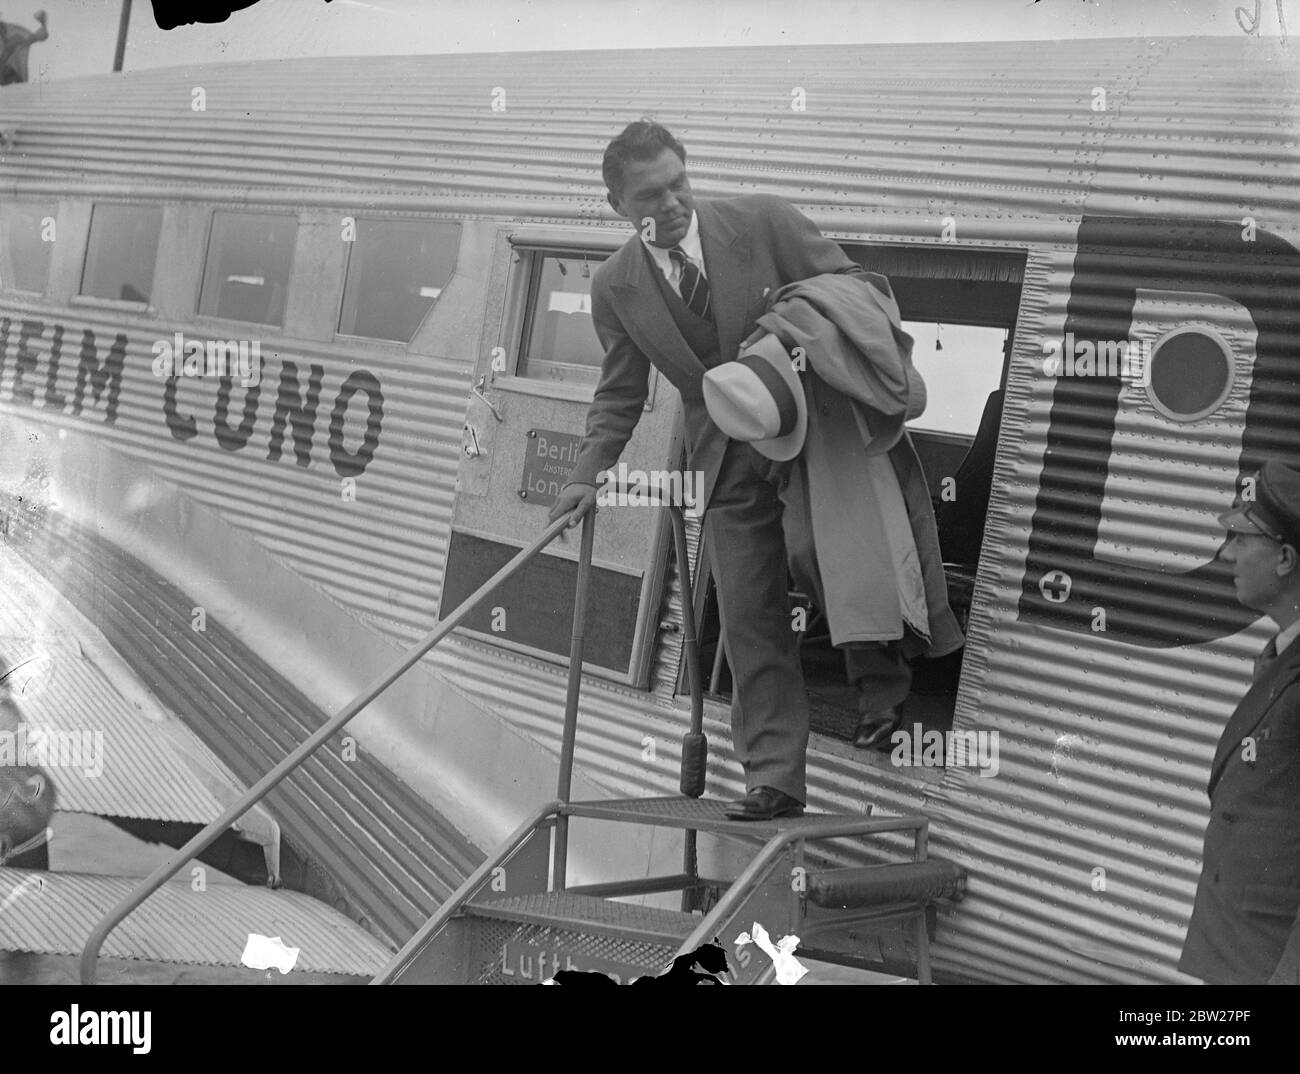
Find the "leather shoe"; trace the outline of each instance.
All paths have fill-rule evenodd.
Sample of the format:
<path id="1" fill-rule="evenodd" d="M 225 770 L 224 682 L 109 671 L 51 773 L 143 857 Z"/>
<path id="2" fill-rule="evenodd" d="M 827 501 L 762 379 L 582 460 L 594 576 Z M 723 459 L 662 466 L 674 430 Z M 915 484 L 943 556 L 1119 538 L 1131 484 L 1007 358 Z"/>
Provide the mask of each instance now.
<path id="1" fill-rule="evenodd" d="M 726 816 L 732 819 L 743 820 L 769 820 L 781 817 L 795 817 L 803 814 L 804 804 L 774 788 L 766 786 L 760 786 L 749 790 L 744 798 L 728 803 L 725 810 Z"/>
<path id="2" fill-rule="evenodd" d="M 900 704 L 888 708 L 864 712 L 855 730 L 852 742 L 855 747 L 861 749 L 873 749 L 888 748 L 891 744 L 892 733 L 901 725 L 902 713 Z"/>

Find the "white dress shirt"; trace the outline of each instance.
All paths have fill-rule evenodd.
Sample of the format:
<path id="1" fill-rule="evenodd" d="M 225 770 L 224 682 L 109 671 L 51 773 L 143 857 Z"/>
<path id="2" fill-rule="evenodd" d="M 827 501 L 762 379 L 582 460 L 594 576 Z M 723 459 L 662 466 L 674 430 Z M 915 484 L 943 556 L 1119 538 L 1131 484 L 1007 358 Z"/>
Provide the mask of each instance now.
<path id="1" fill-rule="evenodd" d="M 681 241 L 677 244 L 707 280 L 699 235 L 697 214 L 693 212 L 688 231 Z M 669 248 L 658 247 L 649 242 L 642 231 L 642 240 L 673 289 L 680 293 L 680 271 L 669 255 Z"/>
<path id="2" fill-rule="evenodd" d="M 1300 620 L 1299 620 L 1279 632 L 1275 639 L 1277 654 L 1282 654 L 1293 644 L 1300 635 Z"/>

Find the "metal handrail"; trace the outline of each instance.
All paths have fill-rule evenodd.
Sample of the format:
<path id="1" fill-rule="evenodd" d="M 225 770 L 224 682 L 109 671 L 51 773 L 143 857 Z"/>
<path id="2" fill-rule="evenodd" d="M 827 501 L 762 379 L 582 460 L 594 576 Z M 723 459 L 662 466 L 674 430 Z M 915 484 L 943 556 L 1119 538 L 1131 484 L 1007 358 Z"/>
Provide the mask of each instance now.
<path id="1" fill-rule="evenodd" d="M 689 730 L 683 744 L 683 768 L 680 789 L 684 796 L 699 797 L 703 794 L 707 762 L 707 745 L 703 736 L 703 704 L 702 673 L 694 614 L 694 595 L 687 543 L 684 513 L 680 507 L 671 503 L 666 505 L 669 511 L 681 590 L 683 613 L 683 648 L 685 653 L 691 708 Z"/>
<path id="2" fill-rule="evenodd" d="M 561 738 L 560 762 L 557 780 L 557 799 L 563 803 L 569 802 L 576 739 L 577 711 L 581 689 L 582 665 L 585 643 L 585 625 L 594 533 L 594 509 L 586 517 L 582 530 L 572 622 L 570 654 L 566 690 L 566 699 Z M 562 815 L 557 822 L 553 851 L 553 873 L 557 886 L 562 888 L 566 885 L 568 850 L 568 818 Z"/>
<path id="3" fill-rule="evenodd" d="M 99 921 L 87 940 L 80 959 L 80 979 L 84 985 L 94 985 L 99 954 L 106 937 L 126 918 L 185 865 L 224 834 L 230 825 L 269 793 L 314 752 L 432 649 L 483 601 L 567 528 L 574 519 L 571 513 L 553 522 L 535 541 L 508 562 L 355 698 L 144 880 Z M 683 747 L 682 793 L 698 797 L 702 792 L 707 750 L 702 730 L 703 709 L 697 642 L 694 629 L 684 518 L 681 508 L 661 498 L 657 505 L 668 507 L 685 600 L 684 640 L 691 690 L 691 722 Z M 557 795 L 559 804 L 567 803 L 574 751 L 584 643 L 586 602 L 594 537 L 594 508 L 583 516 Z M 559 809 L 556 822 L 553 869 L 556 884 L 563 889 L 567 862 L 567 817 Z M 465 899 L 450 899 L 402 950 L 406 951 L 417 937 L 428 935 L 435 922 L 441 924 Z M 688 831 L 683 864 L 689 876 L 695 877 L 695 832 Z M 615 481 L 608 488 L 625 492 L 647 490 Z M 688 789 L 688 768 L 693 769 L 698 787 Z M 520 835 L 539 821 L 536 817 L 515 834 Z M 513 838 L 501 852 L 508 854 L 515 844 Z M 471 889 L 469 881 L 459 890 L 466 896 Z M 483 873 L 485 863 L 470 880 Z"/>
<path id="4" fill-rule="evenodd" d="M 559 814 L 562 804 L 558 801 L 549 803 L 534 813 L 531 818 L 520 825 L 504 844 L 493 854 L 489 856 L 408 940 L 393 957 L 385 968 L 371 980 L 370 985 L 386 985 L 399 975 L 419 952 L 427 939 L 435 934 L 491 876 L 494 870 L 505 863 L 524 841 L 548 819 Z"/>
<path id="5" fill-rule="evenodd" d="M 690 690 L 691 710 L 689 728 L 683 739 L 680 790 L 684 796 L 699 797 L 704 793 L 707 764 L 707 741 L 702 731 L 703 705 L 698 647 L 694 621 L 692 585 L 683 511 L 662 485 L 634 483 L 611 477 L 603 487 L 604 491 L 635 496 L 643 503 L 668 509 L 679 574 L 683 605 L 683 644 Z M 580 550 L 572 628 L 570 657 L 556 799 L 565 805 L 569 801 L 576 737 L 577 713 L 585 639 L 585 619 L 594 526 L 584 525 Z M 568 817 L 562 810 L 556 821 L 553 861 L 554 884 L 559 890 L 567 887 Z M 697 833 L 691 829 L 686 833 L 683 850 L 683 868 L 689 879 L 697 878 Z M 694 896 L 688 891 L 684 896 L 687 901 Z"/>
<path id="6" fill-rule="evenodd" d="M 83 985 L 94 985 L 99 952 L 106 938 L 115 928 L 189 861 L 221 837 L 231 824 L 256 804 L 314 752 L 435 646 L 504 581 L 515 573 L 567 528 L 572 518 L 570 514 L 557 519 L 530 545 L 520 552 L 485 582 L 447 618 L 442 620 L 414 647 L 396 661 L 337 714 L 315 732 L 219 816 L 179 849 L 175 855 L 155 870 L 100 920 L 86 941 L 80 960 L 80 978 Z M 583 542 L 589 557 L 594 511 L 585 514 Z"/>

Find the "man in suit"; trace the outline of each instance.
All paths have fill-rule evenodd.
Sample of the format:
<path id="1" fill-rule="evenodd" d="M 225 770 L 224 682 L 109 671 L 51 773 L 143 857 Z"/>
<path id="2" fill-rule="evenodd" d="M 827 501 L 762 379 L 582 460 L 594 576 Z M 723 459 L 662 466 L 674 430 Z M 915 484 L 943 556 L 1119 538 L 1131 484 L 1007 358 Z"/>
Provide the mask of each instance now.
<path id="1" fill-rule="evenodd" d="M 683 400 L 689 467 L 703 475 L 701 499 L 733 681 L 732 739 L 746 776 L 747 795 L 728 807 L 728 815 L 744 820 L 801 814 L 806 797 L 805 760 L 809 728 L 808 708 L 791 620 L 779 492 L 786 468 L 723 434 L 709 418 L 701 389 L 707 369 L 735 358 L 767 306 L 767 296 L 785 284 L 826 273 L 864 273 L 837 245 L 785 200 L 765 194 L 698 202 L 691 193 L 682 145 L 660 125 L 643 120 L 629 125 L 607 148 L 602 169 L 610 205 L 639 232 L 596 271 L 592 286 L 592 320 L 606 353 L 579 456 L 551 513 L 552 521 L 569 512 L 574 524 L 595 504 L 599 474 L 615 465 L 644 408 L 652 364 L 678 389 Z"/>
<path id="2" fill-rule="evenodd" d="M 1232 566 L 1237 598 L 1242 605 L 1266 614 L 1279 628 L 1257 659 L 1253 682 L 1225 727 L 1212 764 L 1208 788 L 1211 812 L 1205 835 L 1202 872 L 1178 968 L 1213 984 L 1300 983 L 1300 694 L 1300 486 L 1300 469 L 1269 459 L 1253 481 L 1253 493 L 1219 519 L 1231 535 L 1221 555 Z"/>

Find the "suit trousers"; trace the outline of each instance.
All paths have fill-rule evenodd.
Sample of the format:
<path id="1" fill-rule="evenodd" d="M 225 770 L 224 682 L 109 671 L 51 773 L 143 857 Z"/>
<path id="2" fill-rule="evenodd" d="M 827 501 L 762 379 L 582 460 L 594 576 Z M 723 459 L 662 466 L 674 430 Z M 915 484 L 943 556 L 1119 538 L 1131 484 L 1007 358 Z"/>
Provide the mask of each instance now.
<path id="1" fill-rule="evenodd" d="M 729 440 L 704 520 L 733 684 L 731 715 L 734 749 L 745 773 L 747 789 L 768 785 L 803 802 L 806 798 L 806 754 L 809 735 L 809 712 L 792 620 L 779 488 L 782 467 L 754 451 L 748 444 Z"/>
<path id="2" fill-rule="evenodd" d="M 911 693 L 912 669 L 903 656 L 899 643 L 892 642 L 850 642 L 841 647 L 845 655 L 848 680 L 857 687 L 860 697 L 860 705 L 863 710 L 879 710 L 902 704 Z"/>

